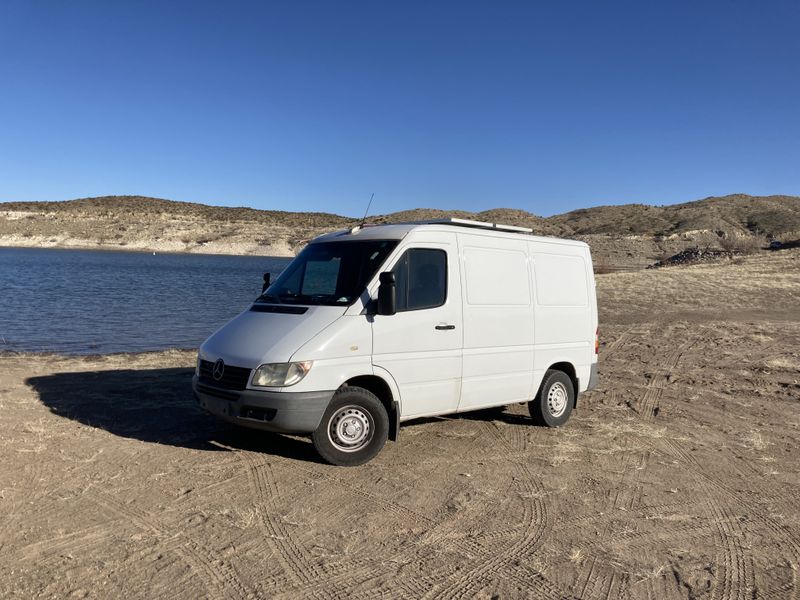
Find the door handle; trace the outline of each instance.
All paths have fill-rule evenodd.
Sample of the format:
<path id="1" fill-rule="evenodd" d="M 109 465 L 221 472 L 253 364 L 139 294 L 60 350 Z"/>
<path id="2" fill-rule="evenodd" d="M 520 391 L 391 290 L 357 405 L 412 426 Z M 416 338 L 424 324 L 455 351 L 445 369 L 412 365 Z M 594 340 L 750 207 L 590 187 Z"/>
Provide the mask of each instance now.
<path id="1" fill-rule="evenodd" d="M 435 328 L 437 330 L 453 330 L 455 329 L 455 325 L 449 324 L 439 324 L 441 325 L 436 325 Z"/>

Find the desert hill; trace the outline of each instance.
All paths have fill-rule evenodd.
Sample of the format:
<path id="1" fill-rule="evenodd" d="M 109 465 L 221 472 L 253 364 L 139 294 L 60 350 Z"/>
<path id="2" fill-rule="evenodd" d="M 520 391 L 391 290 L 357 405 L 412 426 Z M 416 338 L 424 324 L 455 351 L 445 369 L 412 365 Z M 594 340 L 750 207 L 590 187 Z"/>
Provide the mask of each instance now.
<path id="1" fill-rule="evenodd" d="M 577 210 L 553 217 L 552 221 L 562 226 L 564 234 L 656 235 L 664 236 L 702 230 L 742 235 L 763 234 L 775 236 L 800 230 L 800 197 L 790 196 L 777 196 L 755 197 L 743 195 L 731 195 L 723 197 L 713 197 L 698 201 L 666 206 L 652 206 L 637 204 L 617 206 L 606 206 Z"/>
<path id="2" fill-rule="evenodd" d="M 58 202 L 0 202 L 0 246 L 111 248 L 161 251 L 292 256 L 309 239 L 326 231 L 351 226 L 359 220 L 330 213 L 292 212 L 223 207 L 136 196 L 109 196 Z M 729 195 L 669 206 L 634 204 L 588 208 L 544 218 L 520 209 L 498 208 L 480 212 L 417 209 L 370 217 L 369 222 L 384 223 L 455 217 L 505 223 L 530 227 L 538 234 L 578 238 L 590 243 L 597 258 L 612 268 L 640 267 L 693 245 L 714 246 L 726 239 L 763 236 L 767 238 L 800 237 L 800 197 Z"/>

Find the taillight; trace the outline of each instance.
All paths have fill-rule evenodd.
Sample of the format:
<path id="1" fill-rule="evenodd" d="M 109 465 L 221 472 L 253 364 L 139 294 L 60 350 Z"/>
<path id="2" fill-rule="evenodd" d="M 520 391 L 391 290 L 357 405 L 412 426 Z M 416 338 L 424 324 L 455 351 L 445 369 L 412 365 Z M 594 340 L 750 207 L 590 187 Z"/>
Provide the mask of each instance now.
<path id="1" fill-rule="evenodd" d="M 595 354 L 599 354 L 599 345 L 600 347 L 599 338 L 599 326 L 596 331 L 595 344 Z"/>

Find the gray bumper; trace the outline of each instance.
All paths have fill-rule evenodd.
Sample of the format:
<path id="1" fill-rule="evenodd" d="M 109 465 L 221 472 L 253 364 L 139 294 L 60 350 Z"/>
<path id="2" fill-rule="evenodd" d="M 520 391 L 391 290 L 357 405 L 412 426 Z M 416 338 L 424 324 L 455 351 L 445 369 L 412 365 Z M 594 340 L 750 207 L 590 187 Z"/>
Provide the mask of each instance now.
<path id="1" fill-rule="evenodd" d="M 599 381 L 598 363 L 594 362 L 591 366 L 590 376 L 587 388 L 587 392 L 593 389 L 598 385 Z"/>
<path id="2" fill-rule="evenodd" d="M 195 374 L 192 383 L 195 399 L 204 410 L 229 422 L 252 428 L 285 433 L 310 433 L 316 430 L 335 391 L 305 392 L 277 392 L 246 390 L 232 390 L 215 387 L 199 381 Z"/>

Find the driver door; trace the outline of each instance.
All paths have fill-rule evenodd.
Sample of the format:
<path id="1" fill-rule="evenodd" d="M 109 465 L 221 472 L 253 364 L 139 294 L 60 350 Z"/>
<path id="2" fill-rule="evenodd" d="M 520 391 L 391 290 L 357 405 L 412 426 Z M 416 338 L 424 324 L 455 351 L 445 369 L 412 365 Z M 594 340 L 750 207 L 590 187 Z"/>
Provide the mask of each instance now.
<path id="1" fill-rule="evenodd" d="M 438 232 L 434 235 L 415 237 L 390 268 L 395 274 L 397 294 L 397 313 L 391 316 L 375 315 L 373 322 L 373 364 L 389 372 L 399 387 L 402 418 L 426 416 L 456 411 L 460 398 L 462 367 L 462 320 L 461 289 L 456 234 Z"/>

